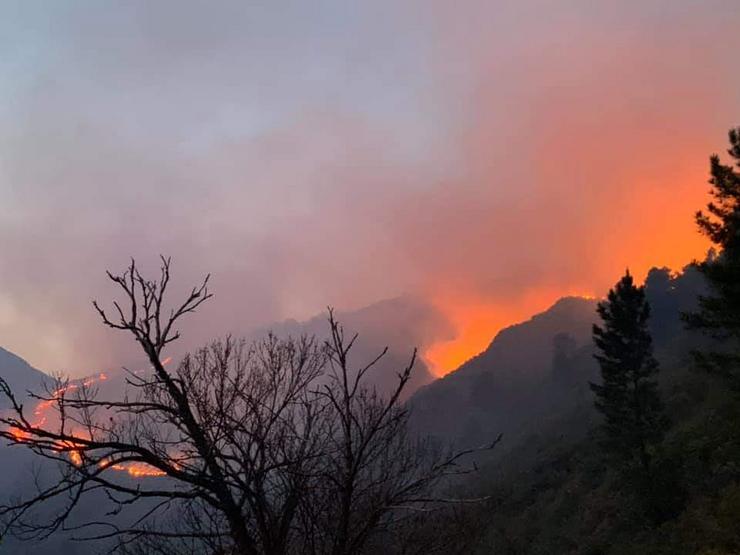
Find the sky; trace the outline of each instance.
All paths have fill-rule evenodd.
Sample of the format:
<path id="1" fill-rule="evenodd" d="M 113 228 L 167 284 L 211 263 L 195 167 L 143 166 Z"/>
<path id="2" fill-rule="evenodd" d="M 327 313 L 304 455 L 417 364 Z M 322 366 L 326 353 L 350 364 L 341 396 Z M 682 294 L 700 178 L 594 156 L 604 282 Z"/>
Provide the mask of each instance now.
<path id="1" fill-rule="evenodd" d="M 122 270 L 132 256 L 152 272 L 161 253 L 172 257 L 174 280 L 183 290 L 210 272 L 215 297 L 186 327 L 187 348 L 227 332 L 244 333 L 288 318 L 307 319 L 330 305 L 346 311 L 398 296 L 413 295 L 438 310 L 453 331 L 440 341 L 438 333 L 419 345 L 433 371 L 441 375 L 484 348 L 498 329 L 546 308 L 564 294 L 602 296 L 628 266 L 640 278 L 653 266 L 682 267 L 709 246 L 696 232 L 692 214 L 707 201 L 708 155 L 725 151 L 727 129 L 737 124 L 740 105 L 740 4 L 736 0 L 380 1 L 366 2 L 0 1 L 0 344 L 47 372 L 91 373 L 126 363 L 135 356 L 130 340 L 103 328 L 89 302 L 115 296 L 104 270 Z"/>

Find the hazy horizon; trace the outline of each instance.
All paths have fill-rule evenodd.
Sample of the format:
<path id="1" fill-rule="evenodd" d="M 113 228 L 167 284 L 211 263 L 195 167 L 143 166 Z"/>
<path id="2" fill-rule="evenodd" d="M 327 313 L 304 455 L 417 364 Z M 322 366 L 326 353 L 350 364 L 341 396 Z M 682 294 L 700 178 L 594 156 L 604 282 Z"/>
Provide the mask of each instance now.
<path id="1" fill-rule="evenodd" d="M 454 342 L 425 336 L 427 357 L 438 372 L 450 369 L 485 347 L 498 329 L 546 308 L 562 295 L 602 295 L 628 266 L 640 280 L 652 265 L 679 268 L 704 253 L 708 245 L 697 232 L 691 215 L 706 202 L 708 153 L 724 154 L 727 128 L 737 122 L 740 82 L 733 58 L 739 44 L 740 5 L 733 1 L 549 2 L 416 2 L 349 4 L 341 2 L 202 5 L 196 2 L 58 3 L 49 6 L 6 1 L 0 39 L 5 55 L 0 62 L 0 233 L 3 263 L 0 267 L 0 344 L 46 372 L 64 370 L 76 375 L 119 366 L 137 355 L 132 341 L 101 326 L 89 301 L 113 298 L 104 270 L 123 270 L 131 255 L 155 272 L 159 253 L 173 257 L 173 280 L 182 291 L 210 272 L 215 298 L 185 328 L 188 347 L 229 332 L 241 333 L 289 318 L 306 320 L 330 305 L 347 311 L 406 294 L 423 300 L 439 312 L 458 336 Z"/>

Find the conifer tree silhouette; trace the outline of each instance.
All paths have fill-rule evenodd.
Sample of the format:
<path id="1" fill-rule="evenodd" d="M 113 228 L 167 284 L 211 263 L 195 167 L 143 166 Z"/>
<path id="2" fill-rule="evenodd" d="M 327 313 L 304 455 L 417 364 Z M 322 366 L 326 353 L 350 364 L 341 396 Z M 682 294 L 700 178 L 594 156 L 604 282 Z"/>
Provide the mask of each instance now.
<path id="1" fill-rule="evenodd" d="M 594 355 L 600 365 L 602 384 L 589 384 L 596 396 L 595 405 L 604 417 L 602 427 L 604 447 L 611 453 L 626 462 L 637 461 L 647 475 L 651 471 L 650 446 L 660 441 L 667 426 L 667 421 L 654 377 L 658 370 L 658 364 L 652 354 L 652 340 L 647 326 L 650 312 L 643 287 L 637 287 L 628 271 L 609 292 L 607 300 L 599 303 L 597 311 L 603 321 L 603 327 L 593 325 L 593 338 L 599 352 Z"/>
<path id="2" fill-rule="evenodd" d="M 697 263 L 697 267 L 707 280 L 710 290 L 708 294 L 699 297 L 699 308 L 696 312 L 683 315 L 688 328 L 698 330 L 709 336 L 722 341 L 722 347 L 693 353 L 700 368 L 727 378 L 731 388 L 740 392 L 740 171 L 740 127 L 729 131 L 730 147 L 728 151 L 734 162 L 733 166 L 722 164 L 718 155 L 713 155 L 710 160 L 710 180 L 712 201 L 707 204 L 706 212 L 698 211 L 695 216 L 700 232 L 709 238 L 717 250 L 710 251 L 710 255 L 702 263 Z"/>

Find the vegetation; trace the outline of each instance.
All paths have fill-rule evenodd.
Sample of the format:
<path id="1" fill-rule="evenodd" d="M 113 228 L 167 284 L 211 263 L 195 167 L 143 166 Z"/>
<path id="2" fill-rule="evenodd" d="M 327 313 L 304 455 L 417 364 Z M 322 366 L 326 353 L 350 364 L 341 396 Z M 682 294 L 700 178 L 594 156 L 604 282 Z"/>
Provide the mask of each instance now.
<path id="1" fill-rule="evenodd" d="M 708 237 L 719 250 L 718 254 L 711 256 L 697 266 L 710 285 L 710 293 L 699 298 L 699 311 L 686 314 L 685 318 L 690 328 L 699 330 L 720 341 L 720 344 L 709 350 L 695 352 L 695 357 L 700 367 L 724 377 L 733 389 L 740 390 L 740 376 L 738 372 L 740 364 L 740 268 L 740 174 L 735 167 L 740 167 L 740 128 L 729 131 L 730 148 L 728 152 L 735 162 L 734 166 L 722 164 L 718 156 L 712 156 L 710 171 L 711 193 L 714 200 L 707 205 L 707 213 L 697 211 L 696 220 L 701 232 Z"/>
<path id="2" fill-rule="evenodd" d="M 123 553 L 296 553 L 348 555 L 358 553 L 430 553 L 630 555 L 727 555 L 740 553 L 740 402 L 740 172 L 711 157 L 712 202 L 696 218 L 700 231 L 711 239 L 718 251 L 678 272 L 655 267 L 639 287 L 628 272 L 598 305 L 592 343 L 581 345 L 583 303 L 564 302 L 525 325 L 511 328 L 457 374 L 428 387 L 406 404 L 399 400 L 412 372 L 413 360 L 399 371 L 397 387 L 386 398 L 364 385 L 364 378 L 384 354 L 359 367 L 349 362 L 355 338 L 347 338 L 330 311 L 328 341 L 268 338 L 251 346 L 227 337 L 187 356 L 173 372 L 160 361 L 165 347 L 179 337 L 174 324 L 209 298 L 206 282 L 170 313 L 163 308 L 170 266 L 165 259 L 159 282 L 143 280 L 134 264 L 122 276 L 109 276 L 125 292 L 127 310 L 115 303 L 116 319 L 97 308 L 106 325 L 132 334 L 154 367 L 151 377 L 129 376 L 138 396 L 121 400 L 98 399 L 85 387 L 75 393 L 36 397 L 57 407 L 58 425 L 34 425 L 5 381 L 0 386 L 12 407 L 0 436 L 62 465 L 61 478 L 50 486 L 41 486 L 36 496 L 2 507 L 6 530 L 34 538 L 64 527 L 82 497 L 103 490 L 115 518 L 130 506 L 145 507 L 133 524 L 86 523 L 77 530 L 95 529 L 94 538 L 118 537 Z M 446 451 L 433 439 L 416 439 L 416 432 L 444 429 L 463 445 L 478 439 L 506 414 L 515 440 L 506 453 L 489 453 L 498 440 L 481 448 Z M 533 343 L 551 346 L 551 371 L 522 377 L 521 367 L 488 371 L 494 355 L 513 365 L 540 361 L 543 349 Z M 139 462 L 161 473 L 163 479 L 143 484 L 117 479 L 112 467 Z M 59 497 L 67 501 L 51 521 L 40 523 L 30 517 L 32 509 Z M 740 168 L 740 130 L 730 131 L 731 155 Z M 467 455 L 481 471 L 470 475 L 459 464 Z M 523 429 L 534 420 L 538 433 L 524 436 Z"/>
<path id="3" fill-rule="evenodd" d="M 115 319 L 94 303 L 105 325 L 133 335 L 154 370 L 149 376 L 129 371 L 128 382 L 136 394 L 113 399 L 100 399 L 90 387 L 70 388 L 60 383 L 48 395 L 35 398 L 56 408 L 56 421 L 36 423 L 1 377 L 0 390 L 12 404 L 10 414 L 0 417 L 0 437 L 61 465 L 62 472 L 50 485 L 39 485 L 36 494 L 0 507 L 4 532 L 37 539 L 63 528 L 75 530 L 85 540 L 117 539 L 119 549 L 164 553 L 226 553 L 242 555 L 304 553 L 343 555 L 394 551 L 404 546 L 403 538 L 427 524 L 415 515 L 457 504 L 458 498 L 439 498 L 437 486 L 443 478 L 465 472 L 460 459 L 476 450 L 450 452 L 416 440 L 408 432 L 408 409 L 398 401 L 411 376 L 415 355 L 398 373 L 396 388 L 386 398 L 365 385 L 365 378 L 385 353 L 358 367 L 351 367 L 350 355 L 356 336 L 348 338 L 329 311 L 329 339 L 322 344 L 310 337 L 279 339 L 271 335 L 251 346 L 228 337 L 185 357 L 173 372 L 162 362 L 165 348 L 179 338 L 178 323 L 210 298 L 206 280 L 179 304 L 166 309 L 171 263 L 163 258 L 161 275 L 156 282 L 142 277 L 133 261 L 124 274 L 108 276 L 123 291 L 124 303 L 114 302 Z M 80 501 L 100 491 L 109 518 L 70 524 Z M 142 465 L 157 478 L 135 483 L 116 471 L 130 464 Z M 50 519 L 39 520 L 33 510 L 51 501 L 63 503 Z M 430 551 L 445 534 L 435 534 L 427 545 Z"/>
<path id="4" fill-rule="evenodd" d="M 651 471 L 651 447 L 661 441 L 667 424 L 654 376 L 658 370 L 658 364 L 653 356 L 652 341 L 647 325 L 650 312 L 650 308 L 645 298 L 644 287 L 636 287 L 632 277 L 628 272 L 608 294 L 607 301 L 599 303 L 597 311 L 603 321 L 605 327 L 593 326 L 594 342 L 599 351 L 595 356 L 601 368 L 601 383 L 590 383 L 591 388 L 596 397 L 595 406 L 603 414 L 603 444 L 610 453 L 631 465 L 636 459 L 643 473 L 649 476 Z"/>
<path id="5" fill-rule="evenodd" d="M 676 492 L 675 485 L 666 482 L 665 469 L 656 468 L 653 454 L 655 447 L 662 441 L 668 422 L 655 378 L 658 371 L 658 364 L 653 355 L 652 338 L 648 329 L 650 306 L 646 300 L 644 287 L 637 287 L 628 271 L 608 294 L 606 301 L 599 303 L 597 311 L 605 327 L 593 326 L 594 343 L 599 351 L 594 355 L 599 364 L 601 372 L 601 383 L 589 384 L 596 397 L 595 406 L 603 417 L 601 428 L 601 444 L 612 459 L 617 461 L 625 480 L 643 501 L 647 517 L 654 522 L 659 522 L 672 512 L 674 500 L 666 497 L 666 492 Z"/>
<path id="6" fill-rule="evenodd" d="M 487 483 L 483 489 L 492 499 L 483 510 L 493 522 L 477 549 L 480 554 L 562 553 L 626 555 L 726 555 L 740 553 L 740 435 L 740 405 L 736 398 L 737 342 L 740 329 L 740 264 L 740 177 L 735 169 L 721 164 L 716 156 L 710 159 L 714 200 L 708 207 L 709 215 L 697 213 L 698 226 L 721 250 L 673 275 L 666 269 L 652 269 L 644 287 L 636 287 L 626 275 L 598 308 L 605 328 L 595 327 L 594 339 L 604 381 L 593 387 L 602 423 L 580 439 L 564 439 L 563 430 L 574 426 L 582 407 L 506 455 L 505 459 L 486 468 Z M 628 478 L 630 466 L 604 464 L 606 452 L 628 461 L 636 457 L 649 479 L 636 489 Z M 663 370 L 659 380 L 649 379 L 657 368 L 651 349 L 651 335 L 657 338 L 658 356 Z M 731 156 L 740 161 L 740 130 L 730 131 Z M 642 401 L 627 402 L 630 382 L 634 391 L 642 391 Z M 657 392 L 663 395 L 665 411 L 673 425 L 667 429 Z M 559 372 L 567 372 L 567 359 L 558 358 Z M 655 308 L 655 316 L 648 322 L 649 304 Z"/>

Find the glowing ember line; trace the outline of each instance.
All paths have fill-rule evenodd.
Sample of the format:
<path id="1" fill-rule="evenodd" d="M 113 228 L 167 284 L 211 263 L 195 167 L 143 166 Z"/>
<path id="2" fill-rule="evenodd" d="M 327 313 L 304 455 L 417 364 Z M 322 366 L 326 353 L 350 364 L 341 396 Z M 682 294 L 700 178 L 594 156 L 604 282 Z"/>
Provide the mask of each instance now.
<path id="1" fill-rule="evenodd" d="M 51 399 L 39 401 L 32 412 L 36 420 L 30 425 L 36 428 L 44 426 L 48 421 L 47 414 L 57 400 L 67 393 L 77 390 L 81 387 L 85 388 L 90 387 L 99 382 L 108 380 L 108 376 L 102 372 L 97 375 L 86 378 L 80 383 L 71 383 L 52 392 Z M 165 472 L 144 463 L 122 463 L 110 464 L 102 460 L 98 465 L 102 468 L 123 472 L 135 478 L 152 477 L 166 476 Z M 81 447 L 73 442 L 64 442 L 54 447 L 60 452 L 66 452 L 72 464 L 79 467 L 83 465 L 83 458 L 81 452 Z M 30 434 L 22 430 L 15 428 L 10 432 L 19 441 L 30 440 Z M 171 357 L 167 357 L 161 364 L 166 365 L 172 361 Z"/>

